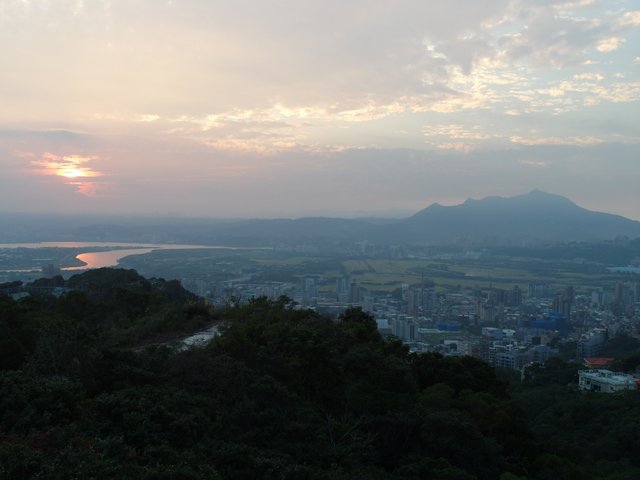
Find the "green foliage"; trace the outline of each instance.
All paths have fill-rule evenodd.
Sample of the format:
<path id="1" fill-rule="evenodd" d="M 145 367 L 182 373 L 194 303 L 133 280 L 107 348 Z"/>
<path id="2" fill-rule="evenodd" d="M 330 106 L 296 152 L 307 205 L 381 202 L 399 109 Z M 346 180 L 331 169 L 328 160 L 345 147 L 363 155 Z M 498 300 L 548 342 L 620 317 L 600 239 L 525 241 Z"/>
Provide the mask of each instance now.
<path id="1" fill-rule="evenodd" d="M 640 396 L 634 391 L 607 394 L 578 391 L 575 373 L 579 366 L 559 360 L 548 360 L 544 366 L 537 365 L 526 370 L 524 382 L 513 390 L 516 403 L 527 413 L 532 431 L 539 438 L 544 440 L 544 446 L 548 453 L 537 459 L 534 467 L 542 478 L 633 478 L 632 472 L 637 472 L 640 467 L 640 438 L 637 434 L 640 427 Z"/>
<path id="2" fill-rule="evenodd" d="M 0 376 L 0 479 L 116 478 L 157 479 L 424 479 L 606 478 L 620 480 L 638 472 L 640 404 L 633 394 L 608 396 L 584 395 L 565 386 L 570 367 L 562 362 L 534 370 L 515 393 L 516 405 L 506 385 L 487 364 L 474 358 L 411 354 L 401 342 L 382 339 L 371 316 L 359 309 L 349 309 L 336 321 L 298 308 L 285 296 L 275 301 L 262 298 L 224 312 L 226 324 L 208 347 L 181 351 L 162 344 L 141 348 L 159 335 L 207 324 L 219 314 L 186 294 L 177 283 L 143 279 L 134 272 L 102 270 L 72 278 L 66 285 L 75 289 L 60 297 L 34 297 L 18 302 L 0 296 L 1 326 L 5 339 Z"/>
<path id="3" fill-rule="evenodd" d="M 632 373 L 636 371 L 640 365 L 640 351 L 629 355 L 625 357 L 616 359 L 611 367 L 615 371 L 627 372 Z"/>
<path id="4" fill-rule="evenodd" d="M 81 375 L 91 356 L 102 347 L 133 345 L 181 333 L 189 333 L 215 322 L 216 316 L 213 310 L 181 287 L 178 281 L 146 280 L 132 270 L 97 269 L 71 277 L 65 284 L 62 277 L 38 280 L 29 285 L 42 288 L 38 293 L 16 301 L 5 295 L 0 296 L 0 371 L 29 367 L 44 374 Z M 69 290 L 58 298 L 50 295 L 46 289 L 63 286 Z"/>
<path id="5" fill-rule="evenodd" d="M 55 426 L 63 425 L 76 417 L 83 395 L 82 386 L 64 377 L 47 377 L 36 375 L 30 375 L 24 372 L 12 371 L 0 373 L 0 417 L 3 433 L 13 434 L 30 433 L 36 431 L 45 431 Z"/>
<path id="6" fill-rule="evenodd" d="M 507 383 L 502 381 L 497 378 L 493 369 L 486 363 L 479 359 L 472 357 L 445 357 L 437 353 L 429 353 L 413 356 L 412 367 L 420 388 L 424 388 L 439 383 L 446 383 L 457 391 L 466 390 L 489 392 L 499 397 L 505 397 L 507 393 Z"/>
<path id="7" fill-rule="evenodd" d="M 0 370 L 13 369 L 19 368 L 23 363 L 25 359 L 35 348 L 38 336 L 39 316 L 38 312 L 22 306 L 17 302 L 6 296 L 0 295 Z"/>
<path id="8" fill-rule="evenodd" d="M 32 287 L 49 288 L 64 287 L 65 283 L 64 279 L 61 275 L 57 275 L 50 278 L 41 278 L 34 281 L 29 285 L 34 286 Z"/>
<path id="9" fill-rule="evenodd" d="M 558 357 L 551 357 L 543 364 L 539 363 L 535 363 L 526 367 L 523 376 L 523 385 L 530 387 L 534 386 L 557 385 L 576 385 L 578 380 L 578 371 L 583 367 L 576 363 L 571 362 L 567 362 Z"/>
<path id="10" fill-rule="evenodd" d="M 637 354 L 640 350 L 640 340 L 631 336 L 622 334 L 624 335 L 617 335 L 609 340 L 606 344 L 601 356 L 608 357 L 623 357 Z"/>

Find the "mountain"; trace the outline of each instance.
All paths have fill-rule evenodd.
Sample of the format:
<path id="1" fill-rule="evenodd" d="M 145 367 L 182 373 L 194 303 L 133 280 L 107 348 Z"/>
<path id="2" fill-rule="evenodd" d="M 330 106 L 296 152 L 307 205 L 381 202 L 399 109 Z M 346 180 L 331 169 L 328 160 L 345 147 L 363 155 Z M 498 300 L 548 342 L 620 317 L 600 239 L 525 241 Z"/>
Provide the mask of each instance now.
<path id="1" fill-rule="evenodd" d="M 135 218 L 51 216 L 44 217 L 0 215 L 0 242 L 67 241 L 94 241 L 172 243 L 242 246 L 287 246 L 305 244 L 323 245 L 367 241 L 378 244 L 418 243 L 423 244 L 460 244 L 481 246 L 514 245 L 577 241 L 609 240 L 619 236 L 640 237 L 640 222 L 630 220 L 621 216 L 587 210 L 561 196 L 535 190 L 526 194 L 512 197 L 491 196 L 480 200 L 469 199 L 460 205 L 443 206 L 436 203 L 405 219 L 349 219 L 318 217 L 291 219 L 218 220 L 210 219 Z"/>
<path id="2" fill-rule="evenodd" d="M 527 242 L 581 241 L 613 239 L 618 236 L 640 237 L 640 223 L 621 216 L 587 210 L 577 205 L 567 198 L 537 190 L 534 190 L 526 194 L 512 197 L 501 197 L 493 196 L 478 200 L 468 199 L 464 203 L 453 206 L 443 206 L 436 203 L 410 217 L 395 224 L 392 231 L 382 232 L 382 238 L 389 242 L 395 238 L 404 242 L 425 242 L 429 243 L 452 242 L 467 242 L 491 244 L 507 244 Z"/>

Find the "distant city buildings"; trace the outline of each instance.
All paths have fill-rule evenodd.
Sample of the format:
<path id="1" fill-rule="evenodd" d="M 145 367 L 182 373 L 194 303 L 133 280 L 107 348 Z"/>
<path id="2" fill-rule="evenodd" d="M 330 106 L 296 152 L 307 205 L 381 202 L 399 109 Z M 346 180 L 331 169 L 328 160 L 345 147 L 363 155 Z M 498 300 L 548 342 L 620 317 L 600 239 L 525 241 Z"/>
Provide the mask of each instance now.
<path id="1" fill-rule="evenodd" d="M 554 290 L 551 285 L 545 282 L 530 282 L 528 285 L 528 296 L 531 298 L 549 298 L 553 296 Z"/>
<path id="2" fill-rule="evenodd" d="M 381 334 L 395 336 L 407 344 L 413 352 L 433 351 L 448 355 L 474 355 L 499 368 L 519 370 L 532 363 L 542 363 L 559 354 L 557 344 L 575 342 L 575 359 L 594 370 L 604 370 L 610 363 L 597 363 L 609 339 L 621 334 L 640 333 L 640 289 L 638 280 L 614 283 L 609 288 L 599 286 L 588 292 L 577 292 L 571 285 L 558 289 L 546 282 L 530 282 L 524 292 L 517 284 L 506 290 L 494 287 L 442 288 L 424 279 L 414 284 L 405 283 L 393 292 L 381 292 L 367 288 L 360 274 L 340 274 L 328 277 L 318 274 L 300 274 L 294 282 L 254 281 L 254 273 L 248 271 L 237 274 L 235 278 L 213 284 L 204 279 L 196 282 L 182 281 L 186 286 L 211 295 L 211 302 L 247 301 L 251 298 L 264 295 L 274 299 L 286 294 L 304 308 L 312 308 L 322 314 L 337 316 L 350 307 L 358 306 L 373 314 Z M 362 244 L 360 248 L 367 250 L 370 246 Z"/>
<path id="3" fill-rule="evenodd" d="M 44 265 L 41 270 L 42 276 L 46 278 L 51 278 L 57 275 L 60 275 L 61 271 L 60 268 L 53 264 L 49 263 L 49 264 Z"/>
<path id="4" fill-rule="evenodd" d="M 597 371 L 609 367 L 592 359 L 601 357 L 608 341 L 620 335 L 640 335 L 640 277 L 633 274 L 618 275 L 610 284 L 600 278 L 591 290 L 583 285 L 578 288 L 541 281 L 508 285 L 505 280 L 487 285 L 486 278 L 474 285 L 472 276 L 462 278 L 460 272 L 450 267 L 457 258 L 476 261 L 483 255 L 477 251 L 472 255 L 439 251 L 437 247 L 425 247 L 418 251 L 406 246 L 381 249 L 370 243 L 362 242 L 355 246 L 332 245 L 341 256 L 340 261 L 322 259 L 326 266 L 308 268 L 280 253 L 265 261 L 219 257 L 212 263 L 191 262 L 179 267 L 181 281 L 184 287 L 203 297 L 212 305 L 237 305 L 263 295 L 274 300 L 284 295 L 294 300 L 300 308 L 311 308 L 322 314 L 337 316 L 350 307 L 359 306 L 373 315 L 381 333 L 398 337 L 416 352 L 433 351 L 448 355 L 475 355 L 498 367 L 518 370 L 532 362 L 542 363 L 559 352 L 555 346 L 575 342 L 575 359 Z M 373 268 L 367 263 L 386 265 L 386 261 L 370 261 L 376 254 L 388 259 L 401 258 L 413 267 L 398 274 L 391 267 L 387 273 L 390 287 L 386 291 L 376 290 L 385 287 L 379 282 L 369 282 Z M 39 266 L 58 257 L 38 257 L 33 276 L 54 276 L 59 272 L 53 265 Z M 446 285 L 437 285 L 423 274 L 429 268 L 452 280 Z M 18 261 L 17 250 L 5 252 L 5 262 L 10 265 Z M 14 291 L 7 286 L 5 294 L 28 295 L 24 288 Z M 294 252 L 317 254 L 316 250 L 302 246 Z M 4 280 L 12 280 L 16 274 L 6 270 Z"/>

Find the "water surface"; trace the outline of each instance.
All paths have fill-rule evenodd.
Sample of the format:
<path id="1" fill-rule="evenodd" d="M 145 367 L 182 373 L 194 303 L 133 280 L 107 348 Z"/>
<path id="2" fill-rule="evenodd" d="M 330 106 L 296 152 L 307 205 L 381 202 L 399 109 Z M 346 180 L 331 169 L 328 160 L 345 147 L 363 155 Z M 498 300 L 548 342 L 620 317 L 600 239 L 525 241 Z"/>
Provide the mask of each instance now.
<path id="1" fill-rule="evenodd" d="M 201 245 L 179 244 L 164 244 L 142 243 L 120 242 L 40 242 L 36 243 L 0 243 L 0 249 L 5 249 L 28 248 L 34 249 L 43 248 L 96 248 L 105 247 L 104 251 L 81 253 L 75 257 L 85 265 L 80 266 L 62 268 L 63 271 L 78 271 L 98 268 L 118 266 L 120 260 L 131 255 L 140 255 L 149 253 L 155 250 L 176 250 L 199 249 L 228 249 L 235 250 L 236 247 Z"/>

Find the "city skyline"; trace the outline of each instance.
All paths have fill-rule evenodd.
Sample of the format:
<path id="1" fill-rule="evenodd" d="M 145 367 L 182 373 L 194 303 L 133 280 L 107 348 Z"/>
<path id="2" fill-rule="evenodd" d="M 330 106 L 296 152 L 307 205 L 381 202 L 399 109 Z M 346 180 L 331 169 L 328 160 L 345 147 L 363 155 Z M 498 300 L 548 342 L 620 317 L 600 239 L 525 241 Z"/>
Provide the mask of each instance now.
<path id="1" fill-rule="evenodd" d="M 284 0 L 274 5 L 251 1 L 117 1 L 26 0 L 0 3 L 0 56 L 5 70 L 0 80 L 0 212 L 151 215 L 208 217 L 405 216 L 436 202 L 448 205 L 492 195 L 511 196 L 538 189 L 565 196 L 583 207 L 640 220 L 640 122 L 640 8 L 632 1 L 577 1 L 459 0 L 452 2 L 298 2 Z"/>

